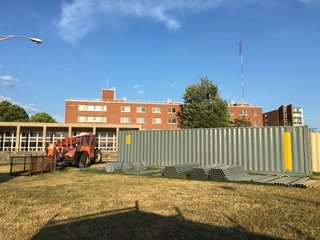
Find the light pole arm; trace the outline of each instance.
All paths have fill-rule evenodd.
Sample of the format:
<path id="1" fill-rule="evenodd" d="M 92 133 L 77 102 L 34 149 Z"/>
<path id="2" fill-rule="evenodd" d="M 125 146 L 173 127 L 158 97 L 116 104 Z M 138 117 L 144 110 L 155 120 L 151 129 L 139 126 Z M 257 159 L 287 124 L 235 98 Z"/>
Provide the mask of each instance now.
<path id="1" fill-rule="evenodd" d="M 5 40 L 12 38 L 25 38 L 30 40 L 38 44 L 41 44 L 42 42 L 42 40 L 38 38 L 34 38 L 25 36 L 17 35 L 9 35 L 7 36 L 0 36 L 0 41 Z"/>

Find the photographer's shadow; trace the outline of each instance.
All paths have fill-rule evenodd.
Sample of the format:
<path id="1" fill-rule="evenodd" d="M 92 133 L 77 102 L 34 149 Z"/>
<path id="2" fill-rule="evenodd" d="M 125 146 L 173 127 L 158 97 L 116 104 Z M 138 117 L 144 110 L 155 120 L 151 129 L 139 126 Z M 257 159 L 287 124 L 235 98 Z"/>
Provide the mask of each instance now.
<path id="1" fill-rule="evenodd" d="M 249 232 L 240 226 L 230 228 L 214 226 L 191 221 L 184 218 L 178 208 L 176 208 L 177 214 L 173 216 L 164 216 L 152 213 L 140 211 L 137 201 L 134 207 L 114 211 L 102 212 L 98 214 L 84 216 L 80 218 L 69 219 L 62 221 L 55 221 L 55 217 L 34 236 L 30 239 L 34 240 L 55 239 L 119 239 L 192 239 L 271 239 L 279 239 Z"/>

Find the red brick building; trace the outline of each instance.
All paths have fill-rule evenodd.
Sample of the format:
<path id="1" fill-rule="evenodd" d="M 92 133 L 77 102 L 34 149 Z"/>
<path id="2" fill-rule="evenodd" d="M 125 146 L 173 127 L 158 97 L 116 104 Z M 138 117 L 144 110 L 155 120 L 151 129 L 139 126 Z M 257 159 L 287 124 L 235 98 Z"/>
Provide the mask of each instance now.
<path id="1" fill-rule="evenodd" d="M 250 104 L 246 103 L 235 103 L 235 104 L 228 106 L 231 120 L 233 120 L 239 117 L 241 118 L 243 116 L 247 119 L 251 121 L 252 126 L 256 127 L 260 127 L 263 126 L 262 107 L 256 106 L 250 106 Z"/>
<path id="2" fill-rule="evenodd" d="M 115 88 L 110 88 L 108 89 L 102 89 L 102 99 L 86 99 L 66 100 L 65 115 L 65 123 L 75 123 L 92 124 L 96 123 L 112 125 L 113 124 L 119 124 L 123 126 L 130 125 L 141 125 L 142 130 L 178 129 L 179 129 L 179 126 L 176 114 L 181 108 L 181 104 L 178 102 L 150 102 L 128 101 L 124 99 L 115 99 Z M 228 107 L 230 112 L 230 116 L 231 120 L 244 116 L 247 119 L 251 121 L 252 125 L 256 127 L 263 126 L 262 113 L 262 107 L 255 106 L 251 106 L 247 103 L 236 103 Z"/>
<path id="3" fill-rule="evenodd" d="M 97 123 L 129 125 L 132 124 L 141 125 L 141 129 L 149 130 L 164 129 L 175 129 L 179 128 L 176 116 L 176 113 L 180 107 L 180 102 L 143 102 L 135 101 L 133 102 L 115 98 L 115 91 L 114 87 L 109 89 L 102 89 L 102 99 L 80 100 L 66 100 L 65 115 L 65 123 Z"/>

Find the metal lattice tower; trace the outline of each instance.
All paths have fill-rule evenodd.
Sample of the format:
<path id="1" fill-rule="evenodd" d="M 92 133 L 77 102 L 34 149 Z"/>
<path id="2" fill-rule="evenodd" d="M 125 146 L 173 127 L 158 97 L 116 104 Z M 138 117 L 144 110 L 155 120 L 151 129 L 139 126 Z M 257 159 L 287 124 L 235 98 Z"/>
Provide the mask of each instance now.
<path id="1" fill-rule="evenodd" d="M 243 59 L 242 43 L 242 40 L 240 40 L 239 47 L 239 51 L 241 66 L 241 74 L 242 90 L 242 100 L 244 103 L 244 74 Z"/>

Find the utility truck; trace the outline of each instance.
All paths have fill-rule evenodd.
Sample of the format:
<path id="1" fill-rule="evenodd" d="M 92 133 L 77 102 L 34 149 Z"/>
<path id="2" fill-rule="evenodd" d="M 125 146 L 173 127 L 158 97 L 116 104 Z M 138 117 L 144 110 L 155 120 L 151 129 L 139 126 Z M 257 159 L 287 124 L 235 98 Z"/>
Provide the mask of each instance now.
<path id="1" fill-rule="evenodd" d="M 96 138 L 95 134 L 91 133 L 83 133 L 78 135 L 61 139 L 51 144 L 50 142 L 47 155 L 55 158 L 56 164 L 59 165 L 65 164 L 66 165 L 74 165 L 80 168 L 87 168 L 90 164 L 99 163 L 102 161 L 102 154 L 100 150 L 96 146 Z"/>

